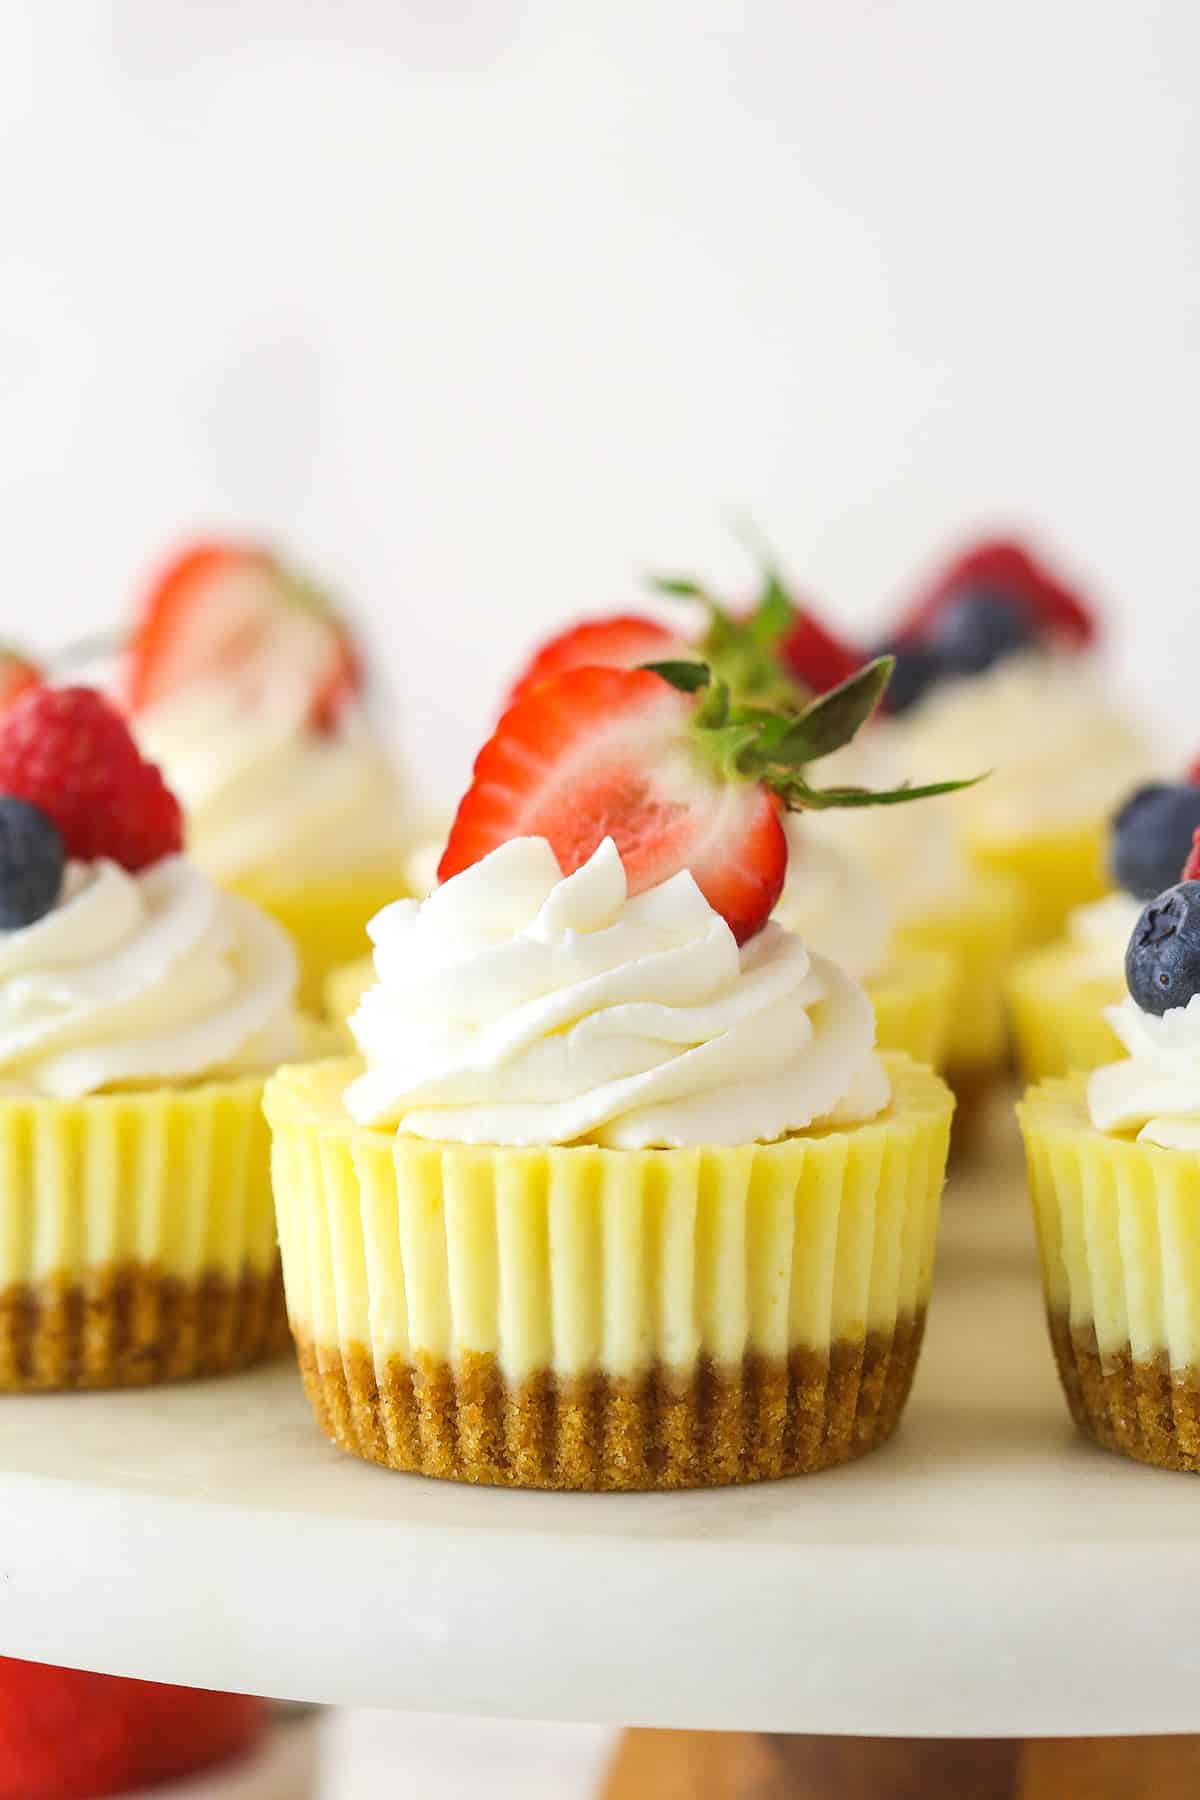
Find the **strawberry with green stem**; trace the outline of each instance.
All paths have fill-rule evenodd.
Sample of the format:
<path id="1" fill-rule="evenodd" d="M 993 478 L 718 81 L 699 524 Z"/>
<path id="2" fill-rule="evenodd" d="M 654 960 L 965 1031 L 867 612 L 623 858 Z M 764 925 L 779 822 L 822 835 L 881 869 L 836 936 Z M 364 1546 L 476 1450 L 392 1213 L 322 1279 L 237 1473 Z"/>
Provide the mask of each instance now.
<path id="1" fill-rule="evenodd" d="M 809 780 L 812 764 L 849 742 L 878 707 L 893 665 L 884 657 L 801 708 L 770 707 L 735 697 L 728 682 L 699 661 L 671 660 L 634 669 L 588 666 L 572 668 L 518 695 L 475 760 L 473 783 L 460 804 L 438 872 L 444 882 L 515 836 L 546 837 L 566 875 L 583 865 L 606 837 L 614 838 L 633 895 L 687 870 L 742 943 L 766 923 L 783 890 L 788 854 L 782 811 L 904 803 L 967 785 L 956 781 L 877 792 L 854 787 L 820 788 Z"/>
<path id="2" fill-rule="evenodd" d="M 732 610 L 701 584 L 688 577 L 653 577 L 655 591 L 669 597 L 699 601 L 707 608 L 707 626 L 696 646 L 699 655 L 726 680 L 736 697 L 796 706 L 838 687 L 866 664 L 866 655 L 834 634 L 809 608 L 796 605 L 776 567 L 764 559 L 760 594 L 752 608 L 742 614 Z"/>
<path id="3" fill-rule="evenodd" d="M 619 614 L 580 621 L 544 642 L 510 689 L 509 703 L 551 677 L 577 666 L 632 668 L 654 661 L 694 658 L 715 669 L 737 698 L 797 707 L 841 684 L 867 662 L 865 654 L 833 633 L 810 609 L 794 603 L 779 572 L 765 556 L 759 600 L 746 612 L 736 612 L 705 587 L 689 577 L 655 577 L 650 585 L 667 598 L 700 602 L 708 612 L 704 631 L 695 639 L 645 615 Z"/>

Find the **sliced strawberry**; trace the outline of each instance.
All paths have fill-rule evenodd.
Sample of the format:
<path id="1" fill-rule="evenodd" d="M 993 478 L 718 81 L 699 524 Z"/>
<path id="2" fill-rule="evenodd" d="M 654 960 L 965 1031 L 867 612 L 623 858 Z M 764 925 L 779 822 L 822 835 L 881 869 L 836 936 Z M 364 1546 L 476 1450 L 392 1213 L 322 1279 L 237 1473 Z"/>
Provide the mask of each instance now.
<path id="1" fill-rule="evenodd" d="M 807 766 L 848 742 L 879 704 L 892 665 L 884 658 L 799 712 L 731 702 L 729 686 L 693 659 L 632 670 L 581 666 L 528 689 L 510 706 L 476 759 L 473 782 L 458 810 L 437 874 L 443 883 L 516 836 L 547 838 L 565 874 L 582 866 L 606 837 L 613 837 L 624 863 L 630 892 L 636 894 L 688 868 L 705 896 L 743 943 L 763 926 L 779 897 L 786 872 L 787 842 L 780 819 L 781 806 L 818 808 L 913 800 L 958 784 L 873 794 L 861 789 L 819 790 L 807 781 Z"/>
<path id="2" fill-rule="evenodd" d="M 543 644 L 511 687 L 508 703 L 550 678 L 577 666 L 634 668 L 684 652 L 681 638 L 650 618 L 623 614 L 586 620 L 571 626 Z"/>
<path id="3" fill-rule="evenodd" d="M 29 689 L 41 685 L 44 679 L 44 673 L 18 650 L 8 646 L 0 646 L 0 711 L 4 710 Z"/>
<path id="4" fill-rule="evenodd" d="M 288 681 L 311 694 L 310 723 L 322 729 L 332 728 L 361 683 L 361 666 L 348 628 L 321 591 L 289 569 L 269 551 L 256 545 L 207 543 L 193 546 L 175 559 L 151 590 L 129 646 L 124 674 L 125 697 L 131 712 L 139 713 L 200 681 L 227 681 L 249 709 L 257 705 L 273 681 Z"/>
<path id="5" fill-rule="evenodd" d="M 985 540 L 951 562 L 902 617 L 896 636 L 902 642 L 922 639 L 950 599 L 971 588 L 984 588 L 1009 595 L 1026 607 L 1043 634 L 1072 646 L 1085 647 L 1097 637 L 1097 620 L 1080 596 L 1064 585 L 1021 544 L 1007 540 Z"/>
<path id="6" fill-rule="evenodd" d="M 689 736 L 696 701 L 650 671 L 582 666 L 526 690 L 507 711 L 475 762 L 473 785 L 462 801 L 438 870 L 443 882 L 515 836 L 545 836 L 565 873 L 574 872 L 611 835 L 623 859 L 631 895 L 642 891 L 688 867 L 711 905 L 725 917 L 740 943 L 762 927 L 779 898 L 786 871 L 787 845 L 774 796 L 754 782 L 722 780 Z"/>

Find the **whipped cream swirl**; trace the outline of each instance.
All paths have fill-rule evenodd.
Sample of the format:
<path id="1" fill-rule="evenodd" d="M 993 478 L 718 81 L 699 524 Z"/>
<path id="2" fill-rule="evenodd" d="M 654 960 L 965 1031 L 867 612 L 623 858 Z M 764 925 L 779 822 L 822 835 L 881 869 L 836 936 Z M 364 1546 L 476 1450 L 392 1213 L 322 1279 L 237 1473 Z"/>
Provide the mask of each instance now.
<path id="1" fill-rule="evenodd" d="M 359 711 L 351 712 L 333 731 L 317 731 L 306 722 L 311 697 L 307 686 L 280 680 L 255 708 L 245 706 L 230 685 L 205 681 L 167 699 L 134 720 L 143 753 L 161 766 L 187 813 L 189 851 L 199 865 L 220 880 L 235 880 L 267 870 L 287 881 L 340 873 L 393 854 L 400 846 L 401 793 L 396 773 Z"/>
<path id="2" fill-rule="evenodd" d="M 170 1082 L 265 1069 L 299 1052 L 299 1025 L 292 998 L 296 980 L 296 960 L 287 934 L 247 902 L 222 892 L 184 857 L 175 855 L 134 876 L 109 861 L 68 865 L 59 902 L 49 914 L 29 926 L 0 934 L 0 1091 L 70 1099 L 115 1087 Z"/>
<path id="3" fill-rule="evenodd" d="M 1020 835 L 1100 820 L 1150 769 L 1149 747 L 1107 699 L 1096 663 L 1078 654 L 1032 651 L 1004 659 L 980 675 L 945 682 L 893 726 L 907 742 L 909 773 L 919 782 L 991 770 L 990 778 L 956 797 L 968 830 L 999 835 Z"/>
<path id="4" fill-rule="evenodd" d="M 1129 1053 L 1128 1059 L 1096 1070 L 1089 1079 L 1088 1102 L 1092 1124 L 1104 1132 L 1136 1132 L 1139 1140 L 1168 1148 L 1200 1150 L 1200 994 L 1186 1004 L 1158 1016 L 1143 1011 L 1130 996 L 1106 1010 L 1106 1017 Z"/>
<path id="5" fill-rule="evenodd" d="M 528 1145 L 591 1143 L 627 1148 L 768 1142 L 817 1122 L 862 1121 L 889 1103 L 888 1078 L 873 1051 L 874 1017 L 866 995 L 850 978 L 774 923 L 741 948 L 687 871 L 631 899 L 616 845 L 607 839 L 581 869 L 564 879 L 548 842 L 517 838 L 435 890 L 424 902 L 399 901 L 372 922 L 377 983 L 364 997 L 350 1024 L 368 1067 L 346 1090 L 345 1103 L 354 1120 L 433 1140 Z"/>

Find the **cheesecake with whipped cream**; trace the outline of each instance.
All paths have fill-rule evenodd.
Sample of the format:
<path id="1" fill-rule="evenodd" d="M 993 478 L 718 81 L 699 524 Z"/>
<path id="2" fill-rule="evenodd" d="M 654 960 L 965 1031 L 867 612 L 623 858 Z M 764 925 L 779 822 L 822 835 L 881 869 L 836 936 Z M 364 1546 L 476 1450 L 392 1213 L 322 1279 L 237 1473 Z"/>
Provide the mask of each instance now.
<path id="1" fill-rule="evenodd" d="M 1200 1472 L 1200 991 L 1176 1004 L 1144 1006 L 1131 993 L 1107 1011 L 1107 1024 L 1126 1055 L 1091 1072 L 1047 1080 L 1030 1089 L 1018 1110 L 1024 1136 L 1051 1339 L 1070 1410 L 1078 1426 L 1102 1446 L 1156 1466 Z M 1170 892 L 1142 910 L 1131 940 L 1141 958 L 1169 954 L 1174 926 L 1164 907 Z"/>
<path id="2" fill-rule="evenodd" d="M 154 767 L 140 759 L 123 718 L 93 689 L 40 687 L 0 715 L 0 1391 L 133 1385 L 243 1367 L 286 1342 L 269 1173 L 269 1142 L 261 1111 L 264 1075 L 310 1050 L 307 1026 L 295 1006 L 296 958 L 284 931 L 250 904 L 216 885 L 186 855 L 178 804 Z"/>
<path id="3" fill-rule="evenodd" d="M 397 1469 L 495 1485 L 596 1489 L 707 1486 L 796 1474 L 846 1461 L 882 1443 L 896 1426 L 914 1371 L 928 1296 L 953 1098 L 928 1069 L 876 1052 L 873 1010 L 859 982 L 774 921 L 741 946 L 686 870 L 633 896 L 611 839 L 565 878 L 546 840 L 514 837 L 419 901 L 398 901 L 371 924 L 376 979 L 350 1020 L 359 1059 L 279 1072 L 266 1089 L 288 1309 L 307 1390 L 320 1427 L 345 1450 Z"/>

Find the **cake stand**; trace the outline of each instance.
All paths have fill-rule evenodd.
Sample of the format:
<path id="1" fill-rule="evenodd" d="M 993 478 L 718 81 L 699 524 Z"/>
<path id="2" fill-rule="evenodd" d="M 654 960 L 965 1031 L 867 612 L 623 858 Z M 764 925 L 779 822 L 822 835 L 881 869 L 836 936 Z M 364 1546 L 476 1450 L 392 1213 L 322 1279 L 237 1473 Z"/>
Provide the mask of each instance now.
<path id="1" fill-rule="evenodd" d="M 1090 1448 L 1073 1435 L 1056 1383 L 1044 1326 L 1012 1118 L 998 1106 L 988 1153 L 951 1176 L 926 1352 L 908 1415 L 895 1444 L 847 1470 L 755 1488 L 661 1496 L 567 1496 L 466 1489 L 373 1469 L 337 1453 L 316 1433 L 292 1367 L 149 1393 L 0 1400 L 0 1652 L 119 1673 L 307 1700 L 432 1711 L 762 1732 L 967 1737 L 1165 1733 L 1195 1730 L 1200 1709 L 1200 1488 L 1191 1478 L 1143 1469 Z"/>

